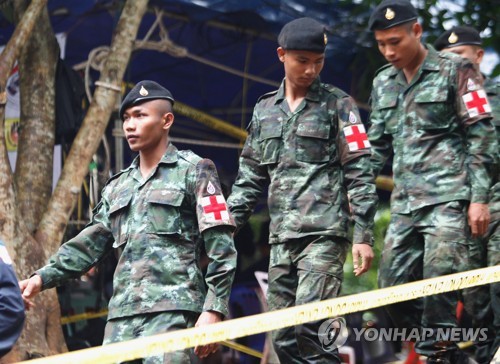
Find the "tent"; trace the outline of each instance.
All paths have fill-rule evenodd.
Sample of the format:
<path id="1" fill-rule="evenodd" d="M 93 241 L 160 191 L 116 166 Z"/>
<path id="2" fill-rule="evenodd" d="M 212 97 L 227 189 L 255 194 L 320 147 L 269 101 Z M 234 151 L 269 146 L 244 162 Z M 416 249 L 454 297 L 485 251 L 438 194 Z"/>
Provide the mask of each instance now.
<path id="1" fill-rule="evenodd" d="M 360 50 L 352 33 L 333 30 L 338 23 L 346 23 L 348 19 L 361 30 L 365 26 L 350 13 L 355 3 L 333 0 L 150 0 L 149 8 L 154 10 L 146 14 L 139 30 L 137 47 L 132 56 L 124 81 L 129 86 L 143 79 L 155 80 L 170 89 L 179 105 L 185 105 L 184 110 L 178 112 L 171 135 L 179 149 L 190 149 L 203 156 L 213 159 L 222 175 L 232 179 L 236 172 L 241 136 L 250 120 L 253 107 L 259 96 L 277 88 L 283 76 L 283 67 L 276 57 L 277 35 L 284 24 L 292 19 L 304 16 L 314 17 L 329 28 L 326 66 L 321 75 L 322 81 L 334 84 L 349 93 L 353 81 L 350 66 Z M 55 34 L 65 34 L 65 61 L 83 73 L 88 64 L 87 83 L 91 92 L 99 75 L 95 69 L 104 58 L 106 47 L 110 45 L 114 29 L 119 18 L 123 1 L 109 0 L 48 0 L 48 7 Z M 6 44 L 14 27 L 3 16 L 0 20 L 0 43 Z M 132 157 L 124 144 L 122 160 L 117 161 L 117 169 L 129 162 Z M 118 135 L 122 124 L 110 121 L 108 135 Z M 234 126 L 228 133 L 226 125 Z"/>

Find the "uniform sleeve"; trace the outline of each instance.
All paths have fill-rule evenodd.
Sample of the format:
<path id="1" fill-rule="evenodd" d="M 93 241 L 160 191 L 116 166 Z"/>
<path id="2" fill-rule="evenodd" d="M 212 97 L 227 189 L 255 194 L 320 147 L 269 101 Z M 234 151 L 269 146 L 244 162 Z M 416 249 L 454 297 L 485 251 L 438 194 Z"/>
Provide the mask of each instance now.
<path id="1" fill-rule="evenodd" d="M 373 171 L 375 177 L 378 176 L 387 161 L 391 156 L 393 152 L 392 145 L 392 136 L 384 133 L 385 127 L 385 122 L 379 113 L 377 103 L 379 98 L 376 91 L 376 84 L 374 84 L 370 99 L 371 111 L 368 124 L 369 126 L 368 133 L 368 137 L 371 147 L 371 163 Z"/>
<path id="2" fill-rule="evenodd" d="M 207 285 L 207 293 L 203 309 L 205 311 L 215 311 L 227 316 L 228 314 L 228 304 L 232 285 L 236 268 L 237 253 L 234 244 L 231 227 L 221 225 L 205 230 L 202 235 L 205 243 L 205 248 L 209 261 L 205 277 L 205 281 Z"/>
<path id="3" fill-rule="evenodd" d="M 23 328 L 25 317 L 25 309 L 18 283 L 9 255 L 4 245 L 0 243 L 0 357 L 8 353 L 14 345 L 21 333 Z"/>
<path id="4" fill-rule="evenodd" d="M 258 133 L 257 112 L 254 111 L 253 119 L 249 126 L 249 133 L 239 159 L 239 170 L 235 181 L 232 187 L 232 191 L 228 201 L 229 208 L 235 220 L 238 230 L 247 222 L 269 181 L 266 166 L 260 163 L 261 157 L 260 147 L 258 141 Z"/>
<path id="5" fill-rule="evenodd" d="M 196 165 L 196 174 L 195 191 L 197 203 L 197 215 L 200 232 L 212 227 L 222 225 L 226 225 L 235 228 L 234 220 L 228 209 L 227 203 L 223 194 L 215 165 L 210 159 L 203 159 Z"/>
<path id="6" fill-rule="evenodd" d="M 488 203 L 488 193 L 492 183 L 493 176 L 492 174 L 495 169 L 498 147 L 494 126 L 492 122 L 491 108 L 485 91 L 482 84 L 482 75 L 475 69 L 471 63 L 465 61 L 458 67 L 457 78 L 457 92 L 456 99 L 457 111 L 465 130 L 467 160 L 466 160 L 471 190 L 471 202 L 480 203 Z"/>
<path id="7" fill-rule="evenodd" d="M 102 199 L 94 210 L 91 222 L 76 236 L 62 245 L 59 249 L 49 260 L 48 264 L 36 272 L 42 279 L 43 285 L 42 290 L 58 286 L 71 278 L 77 278 L 94 266 L 106 256 L 108 252 L 112 250 L 113 238 L 109 222 L 109 206 L 105 198 L 106 190 L 104 190 Z"/>
<path id="8" fill-rule="evenodd" d="M 349 194 L 352 217 L 354 222 L 353 243 L 365 243 L 373 245 L 374 241 L 373 236 L 374 218 L 378 202 L 378 198 L 372 168 L 370 162 L 370 144 L 367 137 L 365 129 L 354 101 L 349 97 L 338 99 L 337 104 L 340 131 L 338 137 L 339 152 L 344 173 L 344 183 Z"/>
<path id="9" fill-rule="evenodd" d="M 196 165 L 196 179 L 194 188 L 197 204 L 197 214 L 199 229 L 202 234 L 206 253 L 209 260 L 205 277 L 207 292 L 203 310 L 220 312 L 226 317 L 228 313 L 228 302 L 236 268 L 236 252 L 232 235 L 234 228 L 234 220 L 228 209 L 220 184 L 216 168 L 212 161 L 208 159 L 203 159 Z"/>

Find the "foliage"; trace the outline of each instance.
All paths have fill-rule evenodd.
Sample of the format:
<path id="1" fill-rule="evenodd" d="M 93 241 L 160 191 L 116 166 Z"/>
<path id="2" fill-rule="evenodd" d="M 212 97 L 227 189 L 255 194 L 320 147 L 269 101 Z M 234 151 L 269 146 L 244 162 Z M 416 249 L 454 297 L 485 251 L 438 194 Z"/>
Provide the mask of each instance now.
<path id="1" fill-rule="evenodd" d="M 381 205 L 378 209 L 375 219 L 375 225 L 374 232 L 375 242 L 373 247 L 374 255 L 374 259 L 372 263 L 371 269 L 360 277 L 355 277 L 353 273 L 353 269 L 352 254 L 349 252 L 344 268 L 344 279 L 341 292 L 342 295 L 348 295 L 373 290 L 378 288 L 377 280 L 379 263 L 381 254 L 383 247 L 385 234 L 390 220 L 390 211 L 388 205 Z"/>
<path id="2" fill-rule="evenodd" d="M 491 1 L 464 0 L 460 1 L 440 0 L 411 0 L 412 4 L 418 9 L 421 23 L 424 29 L 424 42 L 432 44 L 442 32 L 454 25 L 464 25 L 473 26 L 481 32 L 484 48 L 488 49 L 500 54 L 500 30 L 497 25 L 500 19 L 500 4 L 499 0 Z M 353 88 L 349 93 L 359 101 L 364 102 L 368 100 L 371 87 L 371 81 L 377 69 L 386 62 L 378 51 L 372 34 L 367 28 L 368 20 L 373 10 L 381 0 L 359 0 L 355 1 L 339 0 L 330 0 L 340 13 L 345 15 L 341 16 L 340 22 L 331 27 L 331 32 L 354 43 L 355 56 L 351 64 L 351 71 L 354 75 Z M 490 76 L 495 77 L 500 76 L 500 64 L 497 64 Z"/>

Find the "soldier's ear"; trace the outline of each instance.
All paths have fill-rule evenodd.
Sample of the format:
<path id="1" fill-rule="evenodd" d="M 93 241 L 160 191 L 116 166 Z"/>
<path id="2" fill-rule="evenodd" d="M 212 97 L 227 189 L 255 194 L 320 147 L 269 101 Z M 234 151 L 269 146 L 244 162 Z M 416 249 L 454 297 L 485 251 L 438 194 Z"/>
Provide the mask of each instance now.
<path id="1" fill-rule="evenodd" d="M 167 112 L 163 114 L 162 119 L 163 125 L 163 129 L 168 130 L 172 125 L 174 121 L 174 114 L 171 112 Z"/>
<path id="2" fill-rule="evenodd" d="M 278 47 L 277 49 L 277 53 L 278 57 L 281 62 L 284 62 L 285 58 L 285 53 L 286 53 L 285 49 L 281 48 L 283 47 Z"/>
<path id="3" fill-rule="evenodd" d="M 419 39 L 421 39 L 423 33 L 423 29 L 420 23 L 416 22 L 412 25 L 412 31 L 415 37 Z"/>
<path id="4" fill-rule="evenodd" d="M 484 55 L 484 49 L 477 47 L 476 52 L 476 62 L 478 65 L 482 62 Z"/>

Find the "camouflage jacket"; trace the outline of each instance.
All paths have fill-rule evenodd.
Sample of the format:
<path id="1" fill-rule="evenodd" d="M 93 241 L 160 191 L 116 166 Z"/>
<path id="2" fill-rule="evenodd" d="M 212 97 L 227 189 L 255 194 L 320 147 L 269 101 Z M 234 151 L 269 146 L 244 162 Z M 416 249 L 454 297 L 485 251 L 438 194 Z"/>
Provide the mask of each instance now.
<path id="1" fill-rule="evenodd" d="M 365 130 L 354 101 L 342 91 L 317 79 L 311 86 L 307 95 L 294 112 L 289 110 L 285 97 L 284 80 L 278 90 L 262 96 L 255 107 L 249 130 L 249 134 L 240 157 L 238 174 L 228 201 L 229 208 L 235 218 L 238 227 L 242 226 L 251 214 L 261 194 L 268 186 L 268 205 L 271 216 L 269 243 L 282 243 L 288 240 L 313 235 L 341 236 L 347 238 L 350 219 L 348 192 L 353 212 L 354 228 L 353 242 L 371 244 L 373 239 L 373 220 L 377 203 L 377 197 L 373 174 L 369 163 L 370 151 Z"/>
<path id="2" fill-rule="evenodd" d="M 190 151 L 179 151 L 171 143 L 155 170 L 146 180 L 141 177 L 138 156 L 129 167 L 112 177 L 103 190 L 101 200 L 95 210 L 91 222 L 78 235 L 61 246 L 58 252 L 52 256 L 48 265 L 37 271 L 43 281 L 43 289 L 53 287 L 72 277 L 78 277 L 95 265 L 112 250 L 116 249 L 119 255 L 113 283 L 113 296 L 110 301 L 108 319 L 146 313 L 171 310 L 185 310 L 197 312 L 212 310 L 228 315 L 228 301 L 236 264 L 236 254 L 232 237 L 234 223 L 222 194 L 216 168 L 210 160 L 202 159 Z M 204 281 L 199 262 L 202 241 L 210 261 Z M 208 294 L 205 288 L 205 281 L 208 288 Z"/>
<path id="3" fill-rule="evenodd" d="M 480 203 L 488 203 L 488 191 L 491 185 L 491 170 L 493 166 L 497 147 L 490 114 L 484 104 L 486 100 L 480 74 L 469 61 L 450 53 L 439 53 L 428 45 L 428 53 L 424 62 L 409 85 L 403 72 L 390 65 L 384 66 L 375 77 L 372 88 L 369 139 L 372 145 L 372 161 L 375 174 L 379 173 L 388 158 L 393 154 L 394 188 L 391 199 L 392 212 L 405 213 L 426 206 L 453 200 L 467 200 Z"/>
<path id="4" fill-rule="evenodd" d="M 500 83 L 489 78 L 485 78 L 484 84 L 484 88 L 487 94 L 492 111 L 494 127 L 495 125 L 498 144 L 500 147 Z M 494 176 L 494 184 L 490 193 L 490 212 L 496 219 L 500 219 L 500 166 L 497 164 L 496 172 Z M 500 155 L 497 147 L 497 162 L 500 162 Z"/>

